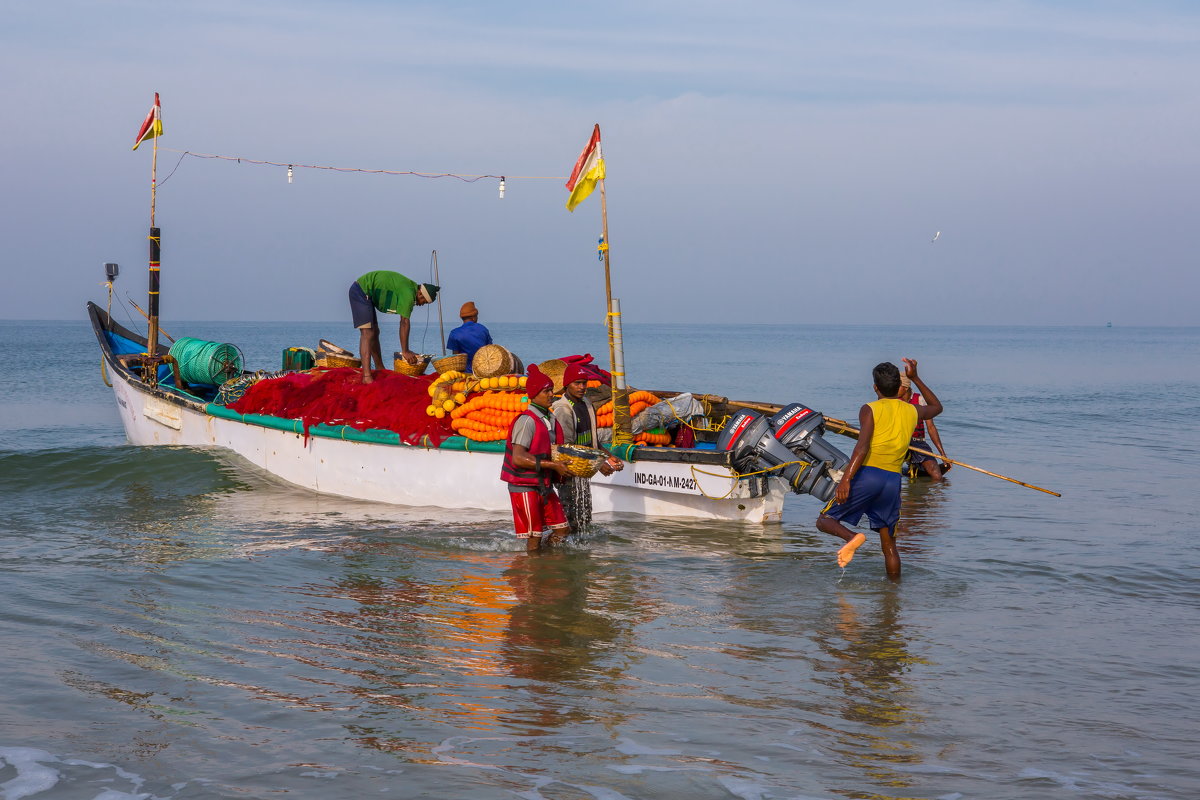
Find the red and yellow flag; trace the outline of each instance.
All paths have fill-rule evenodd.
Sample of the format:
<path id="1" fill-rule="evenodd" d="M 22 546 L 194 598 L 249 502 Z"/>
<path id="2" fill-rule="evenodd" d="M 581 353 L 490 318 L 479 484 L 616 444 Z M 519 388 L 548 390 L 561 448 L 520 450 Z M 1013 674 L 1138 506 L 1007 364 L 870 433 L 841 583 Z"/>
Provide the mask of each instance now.
<path id="1" fill-rule="evenodd" d="M 573 212 L 576 206 L 589 196 L 593 192 L 597 181 L 605 179 L 605 166 L 602 154 L 599 125 L 596 124 L 590 139 L 577 160 L 566 187 L 571 193 L 566 205 L 566 209 Z"/>
<path id="2" fill-rule="evenodd" d="M 141 143 L 147 140 L 155 138 L 163 134 L 163 127 L 161 119 L 161 109 L 160 104 L 159 95 L 156 91 L 153 107 L 147 115 L 140 128 L 137 135 L 132 149 L 136 150 Z"/>

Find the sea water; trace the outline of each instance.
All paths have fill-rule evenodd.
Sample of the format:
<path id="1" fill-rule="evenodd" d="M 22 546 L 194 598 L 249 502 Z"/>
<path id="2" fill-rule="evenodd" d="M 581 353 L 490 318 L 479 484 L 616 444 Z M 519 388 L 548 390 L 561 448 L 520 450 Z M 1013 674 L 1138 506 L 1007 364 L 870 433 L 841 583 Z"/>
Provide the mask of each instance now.
<path id="1" fill-rule="evenodd" d="M 874 535 L 843 574 L 833 558 L 840 541 L 816 532 L 817 500 L 792 496 L 778 525 L 610 519 L 550 554 L 526 555 L 503 514 L 403 508 L 318 496 L 280 482 L 219 451 L 127 446 L 89 324 L 0 322 L 0 554 L 3 678 L 0 682 L 0 797 L 100 800 L 251 797 L 630 798 L 1179 798 L 1200 796 L 1197 768 L 1200 457 L 1200 329 L 626 325 L 629 381 L 638 388 L 689 390 L 771 402 L 798 401 L 850 422 L 871 396 L 871 366 L 912 356 L 947 408 L 937 422 L 949 453 L 962 461 L 1062 493 L 1059 498 L 955 466 L 944 483 L 905 482 L 900 542 L 904 579 L 888 581 Z M 355 333 L 347 323 L 163 323 L 170 333 L 238 344 L 252 369 L 279 369 L 281 349 L 327 339 L 354 349 Z M 494 337 L 528 362 L 587 351 L 608 362 L 600 326 L 491 324 Z M 416 321 L 413 348 L 439 354 L 437 326 Z M 399 348 L 385 326 L 384 351 Z"/>

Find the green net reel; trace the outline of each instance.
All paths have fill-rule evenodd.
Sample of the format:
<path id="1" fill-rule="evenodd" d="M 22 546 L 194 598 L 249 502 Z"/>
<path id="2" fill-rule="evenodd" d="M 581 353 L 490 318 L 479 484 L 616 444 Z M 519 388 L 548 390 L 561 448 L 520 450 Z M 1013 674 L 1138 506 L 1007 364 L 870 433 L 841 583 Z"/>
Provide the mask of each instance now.
<path id="1" fill-rule="evenodd" d="M 169 353 L 177 362 L 182 380 L 186 383 L 195 384 L 221 385 L 230 379 L 239 376 L 243 371 L 243 355 L 237 347 L 231 344 L 211 342 L 188 337 L 181 337 L 171 346 Z"/>

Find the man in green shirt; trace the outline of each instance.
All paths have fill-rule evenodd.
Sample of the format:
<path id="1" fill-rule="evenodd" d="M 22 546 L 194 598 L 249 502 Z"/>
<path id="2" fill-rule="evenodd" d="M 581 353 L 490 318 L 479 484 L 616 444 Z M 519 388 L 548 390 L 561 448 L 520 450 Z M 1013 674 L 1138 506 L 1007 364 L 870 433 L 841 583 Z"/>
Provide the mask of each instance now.
<path id="1" fill-rule="evenodd" d="M 409 349 L 410 318 L 413 307 L 433 302 L 439 290 L 438 286 L 431 284 L 418 284 L 405 276 L 393 271 L 380 270 L 365 273 L 350 286 L 349 298 L 354 326 L 360 330 L 360 353 L 362 369 L 362 382 L 367 385 L 373 381 L 371 365 L 372 358 L 377 369 L 385 369 L 379 337 L 379 327 L 376 311 L 400 314 L 399 336 L 403 358 L 411 364 L 417 363 L 417 355 Z"/>

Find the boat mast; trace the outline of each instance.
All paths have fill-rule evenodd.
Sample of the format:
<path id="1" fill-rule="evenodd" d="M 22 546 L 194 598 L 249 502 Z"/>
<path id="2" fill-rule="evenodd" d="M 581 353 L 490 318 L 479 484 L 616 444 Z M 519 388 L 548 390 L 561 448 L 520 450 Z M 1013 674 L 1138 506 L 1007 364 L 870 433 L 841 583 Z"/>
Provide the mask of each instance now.
<path id="1" fill-rule="evenodd" d="M 613 445 L 628 445 L 634 442 L 628 397 L 628 388 L 625 381 L 620 304 L 619 300 L 614 301 L 611 288 L 610 255 L 605 180 L 602 176 L 598 181 L 601 198 L 602 220 L 602 240 L 601 247 L 605 269 L 605 278 L 607 302 L 607 327 L 608 331 L 612 380 L 612 398 L 614 415 L 613 430 Z"/>
<path id="2" fill-rule="evenodd" d="M 150 216 L 149 251 L 148 314 L 147 355 L 152 357 L 157 354 L 159 327 L 160 264 L 160 255 L 161 235 L 160 230 L 156 225 L 156 190 L 157 136 L 153 136 Z M 154 368 L 150 367 L 149 374 L 154 374 Z"/>

